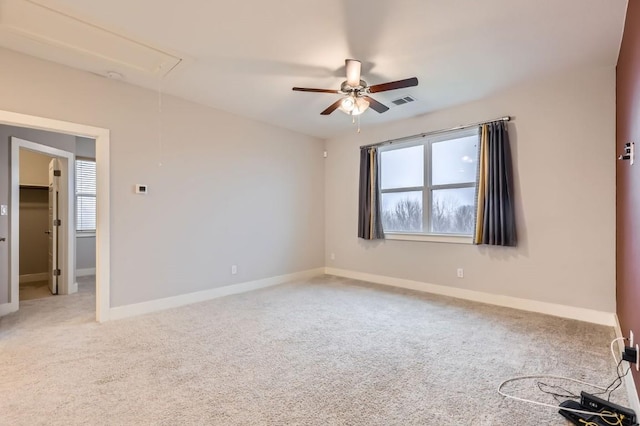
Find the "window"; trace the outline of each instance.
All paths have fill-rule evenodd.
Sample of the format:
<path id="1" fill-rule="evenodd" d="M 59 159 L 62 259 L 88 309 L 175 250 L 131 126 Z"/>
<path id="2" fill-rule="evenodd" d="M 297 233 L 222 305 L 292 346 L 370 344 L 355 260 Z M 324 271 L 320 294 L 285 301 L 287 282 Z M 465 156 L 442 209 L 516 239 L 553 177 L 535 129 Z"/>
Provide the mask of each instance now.
<path id="1" fill-rule="evenodd" d="M 380 148 L 380 175 L 382 221 L 385 233 L 465 236 L 469 236 L 473 233 L 475 218 L 475 191 L 479 136 L 477 128 L 473 128 L 424 137 L 420 137 L 406 143 L 390 145 Z"/>
<path id="2" fill-rule="evenodd" d="M 86 159 L 76 159 L 76 228 L 77 232 L 95 232 L 96 228 L 96 165 L 95 161 Z"/>

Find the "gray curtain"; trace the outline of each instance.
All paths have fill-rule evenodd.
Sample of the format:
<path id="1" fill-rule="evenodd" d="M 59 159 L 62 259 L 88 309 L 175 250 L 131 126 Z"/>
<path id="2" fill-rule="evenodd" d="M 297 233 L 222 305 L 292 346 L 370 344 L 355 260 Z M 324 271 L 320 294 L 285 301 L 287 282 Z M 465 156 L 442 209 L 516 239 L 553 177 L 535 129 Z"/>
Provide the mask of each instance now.
<path id="1" fill-rule="evenodd" d="M 377 148 L 373 147 L 362 147 L 360 155 L 359 205 L 358 216 L 358 237 L 369 240 L 385 238 L 382 226 L 379 190 L 379 161 Z"/>
<path id="2" fill-rule="evenodd" d="M 509 246 L 517 246 L 515 216 L 513 198 L 512 164 L 507 125 L 504 121 L 482 124 L 479 162 L 478 167 L 477 208 L 474 243 L 479 244 Z"/>

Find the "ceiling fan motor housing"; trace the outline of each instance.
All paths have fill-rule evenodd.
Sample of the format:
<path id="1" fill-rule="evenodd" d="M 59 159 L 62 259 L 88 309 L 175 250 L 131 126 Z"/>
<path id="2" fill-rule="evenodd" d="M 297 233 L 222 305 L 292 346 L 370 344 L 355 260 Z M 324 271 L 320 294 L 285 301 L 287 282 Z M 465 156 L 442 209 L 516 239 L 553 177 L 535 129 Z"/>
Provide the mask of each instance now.
<path id="1" fill-rule="evenodd" d="M 354 87 L 349 85 L 347 81 L 344 81 L 341 85 L 340 91 L 346 94 L 354 93 L 358 96 L 364 95 L 368 93 L 368 85 L 364 80 L 360 80 L 359 85 Z"/>

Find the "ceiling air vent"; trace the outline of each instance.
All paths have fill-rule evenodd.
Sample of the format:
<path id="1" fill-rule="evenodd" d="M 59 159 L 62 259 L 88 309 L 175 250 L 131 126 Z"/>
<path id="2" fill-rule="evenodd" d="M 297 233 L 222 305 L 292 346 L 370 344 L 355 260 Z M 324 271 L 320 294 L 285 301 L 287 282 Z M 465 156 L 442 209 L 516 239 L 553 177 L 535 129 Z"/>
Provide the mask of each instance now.
<path id="1" fill-rule="evenodd" d="M 396 105 L 401 105 L 415 101 L 415 98 L 414 98 L 410 96 L 404 96 L 406 97 L 399 98 L 392 101 L 391 102 Z"/>

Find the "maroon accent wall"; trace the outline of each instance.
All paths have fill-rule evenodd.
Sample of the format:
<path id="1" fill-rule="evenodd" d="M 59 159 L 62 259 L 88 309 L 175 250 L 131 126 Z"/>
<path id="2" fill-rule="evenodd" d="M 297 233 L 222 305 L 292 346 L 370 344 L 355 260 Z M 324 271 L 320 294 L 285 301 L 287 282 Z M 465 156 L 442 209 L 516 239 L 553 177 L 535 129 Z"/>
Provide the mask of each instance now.
<path id="1" fill-rule="evenodd" d="M 616 155 L 622 154 L 626 142 L 635 142 L 636 154 L 635 164 L 631 166 L 629 161 L 617 161 L 617 251 L 616 255 L 617 269 L 617 313 L 622 329 L 623 335 L 627 335 L 629 330 L 633 330 L 636 341 L 640 343 L 640 0 L 629 0 L 623 39 L 616 72 L 617 88 L 617 128 Z M 640 375 L 632 368 L 636 388 L 640 390 Z"/>

